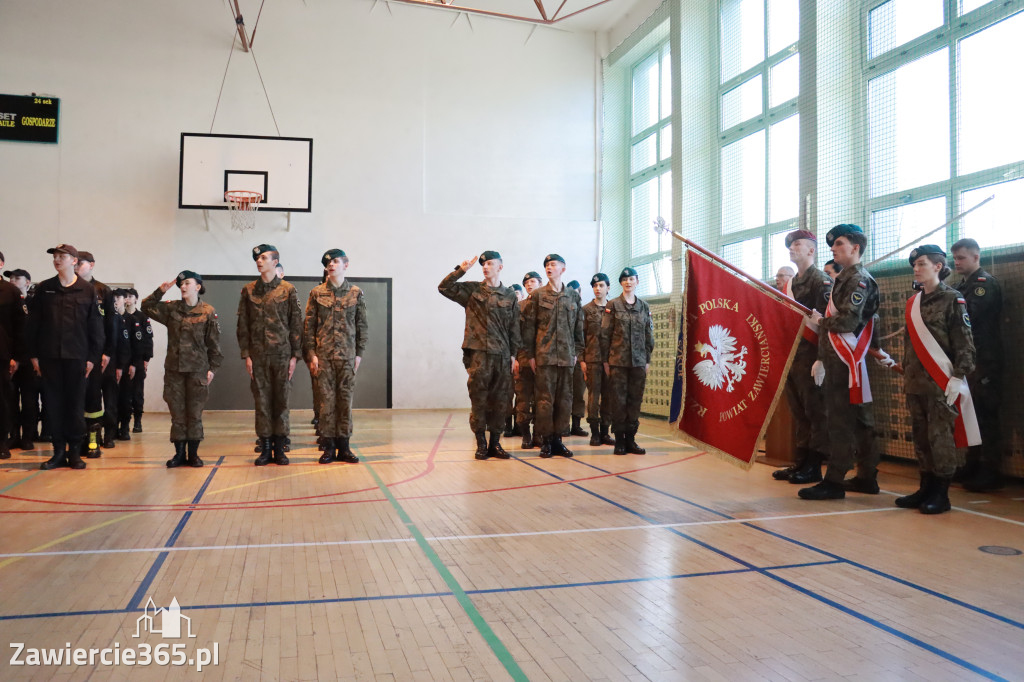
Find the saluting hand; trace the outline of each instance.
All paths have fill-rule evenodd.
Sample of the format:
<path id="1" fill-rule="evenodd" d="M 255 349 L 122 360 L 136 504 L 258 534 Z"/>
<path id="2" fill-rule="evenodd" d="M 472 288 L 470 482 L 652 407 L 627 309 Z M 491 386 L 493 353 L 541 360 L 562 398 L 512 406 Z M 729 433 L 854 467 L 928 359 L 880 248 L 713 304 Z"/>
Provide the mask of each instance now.
<path id="1" fill-rule="evenodd" d="M 465 272 L 472 268 L 477 261 L 479 255 L 462 262 L 460 266 Z"/>

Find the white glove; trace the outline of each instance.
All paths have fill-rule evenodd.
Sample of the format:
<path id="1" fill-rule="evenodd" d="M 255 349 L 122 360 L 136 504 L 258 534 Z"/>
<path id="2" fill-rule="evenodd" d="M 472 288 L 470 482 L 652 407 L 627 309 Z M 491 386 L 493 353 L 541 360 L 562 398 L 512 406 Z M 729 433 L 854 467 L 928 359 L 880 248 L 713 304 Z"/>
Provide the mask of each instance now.
<path id="1" fill-rule="evenodd" d="M 966 384 L 965 380 L 954 376 L 949 379 L 945 388 L 945 395 L 947 404 L 951 406 L 955 403 L 959 396 L 963 391 Z"/>
<path id="2" fill-rule="evenodd" d="M 882 367 L 887 368 L 894 367 L 897 363 L 886 351 L 879 349 L 878 350 L 879 355 L 875 359 L 876 363 Z"/>
<path id="3" fill-rule="evenodd" d="M 811 370 L 811 375 L 813 378 L 816 386 L 822 386 L 825 376 L 825 369 L 823 364 L 819 359 L 813 363 Z"/>

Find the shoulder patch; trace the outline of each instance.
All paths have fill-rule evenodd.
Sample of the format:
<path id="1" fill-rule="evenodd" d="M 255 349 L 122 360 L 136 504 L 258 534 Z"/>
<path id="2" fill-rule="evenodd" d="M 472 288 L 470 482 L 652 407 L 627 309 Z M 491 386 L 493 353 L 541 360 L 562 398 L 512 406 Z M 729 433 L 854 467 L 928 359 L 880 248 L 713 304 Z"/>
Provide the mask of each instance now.
<path id="1" fill-rule="evenodd" d="M 125 328 L 123 331 L 123 337 L 126 339 L 130 338 L 129 337 L 129 333 L 127 329 Z"/>
<path id="2" fill-rule="evenodd" d="M 988 280 L 984 277 L 978 277 L 976 280 L 976 281 L 981 282 L 985 282 Z"/>
<path id="3" fill-rule="evenodd" d="M 864 295 L 858 291 L 854 291 L 851 296 L 851 301 L 853 304 L 858 306 L 862 304 L 864 300 Z"/>
<path id="4" fill-rule="evenodd" d="M 863 281 L 858 281 L 858 287 L 866 289 L 867 287 L 866 283 Z"/>
<path id="5" fill-rule="evenodd" d="M 961 297 L 957 297 L 957 303 L 966 305 L 966 302 L 965 298 Z"/>
<path id="6" fill-rule="evenodd" d="M 605 313 L 612 313 L 612 311 L 611 307 L 605 307 L 604 310 Z"/>
<path id="7" fill-rule="evenodd" d="M 974 289 L 974 294 L 979 297 L 983 297 L 986 293 L 986 289 L 982 286 L 979 286 Z"/>
<path id="8" fill-rule="evenodd" d="M 142 332 L 140 331 L 136 331 L 135 336 L 135 337 L 137 340 L 141 340 L 142 338 Z"/>
<path id="9" fill-rule="evenodd" d="M 964 312 L 962 316 L 963 321 L 966 327 L 971 328 L 971 324 L 968 312 Z"/>

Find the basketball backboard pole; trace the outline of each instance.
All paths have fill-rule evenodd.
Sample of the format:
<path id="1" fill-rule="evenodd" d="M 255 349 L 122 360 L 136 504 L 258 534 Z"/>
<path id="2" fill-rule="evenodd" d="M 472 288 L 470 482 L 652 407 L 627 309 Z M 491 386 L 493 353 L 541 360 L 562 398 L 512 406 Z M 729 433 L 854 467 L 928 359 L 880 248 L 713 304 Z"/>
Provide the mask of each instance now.
<path id="1" fill-rule="evenodd" d="M 233 0 L 233 13 L 238 33 L 241 40 L 242 50 L 249 53 L 249 42 L 245 34 L 244 21 L 239 6 L 238 0 Z"/>

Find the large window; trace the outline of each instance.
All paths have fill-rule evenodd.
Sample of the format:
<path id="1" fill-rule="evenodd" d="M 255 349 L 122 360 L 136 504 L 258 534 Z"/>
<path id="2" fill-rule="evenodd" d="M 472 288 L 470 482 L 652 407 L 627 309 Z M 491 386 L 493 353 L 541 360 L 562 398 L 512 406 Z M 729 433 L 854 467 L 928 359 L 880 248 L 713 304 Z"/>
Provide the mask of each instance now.
<path id="1" fill-rule="evenodd" d="M 719 93 L 721 237 L 720 244 L 722 255 L 753 275 L 764 278 L 789 261 L 788 253 L 778 236 L 796 228 L 800 209 L 799 184 L 799 156 L 800 118 L 798 111 L 799 81 L 799 0 L 722 0 L 720 6 L 720 88 Z"/>
<path id="2" fill-rule="evenodd" d="M 1024 127 L 1020 126 L 1018 85 L 1024 78 L 1024 63 L 1020 51 L 1024 35 L 1024 14 L 1015 3 L 929 0 L 887 0 L 866 5 L 866 101 L 868 125 L 868 214 L 873 236 L 872 257 L 879 257 L 902 245 L 918 241 L 924 234 L 994 194 L 996 200 L 926 240 L 948 246 L 962 236 L 974 236 L 985 248 L 1021 242 L 1020 230 L 1013 228 L 1022 199 L 1022 182 L 1012 180 L 1024 174 Z M 905 257 L 906 248 L 893 259 Z"/>

